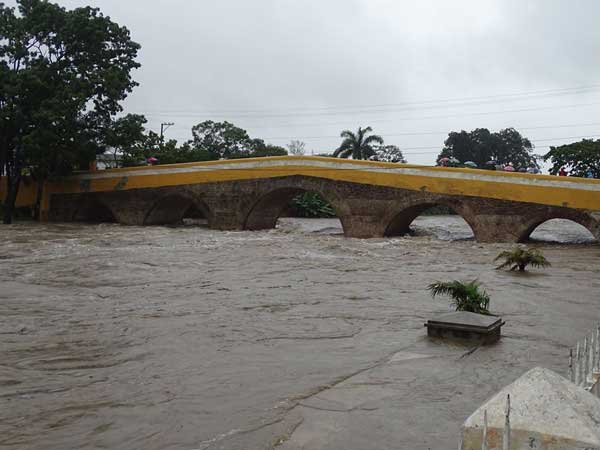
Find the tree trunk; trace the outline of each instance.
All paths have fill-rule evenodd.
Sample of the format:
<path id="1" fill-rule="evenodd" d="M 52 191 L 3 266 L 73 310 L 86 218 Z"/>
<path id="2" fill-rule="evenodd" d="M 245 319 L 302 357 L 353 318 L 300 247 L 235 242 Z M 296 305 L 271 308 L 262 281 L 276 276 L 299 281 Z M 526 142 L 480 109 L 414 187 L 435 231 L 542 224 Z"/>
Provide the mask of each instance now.
<path id="1" fill-rule="evenodd" d="M 43 178 L 42 177 L 38 177 L 35 181 L 37 183 L 36 198 L 36 199 L 33 212 L 33 219 L 35 220 L 39 220 L 40 218 L 41 204 L 43 194 L 44 182 Z"/>
<path id="2" fill-rule="evenodd" d="M 20 170 L 12 177 L 8 176 L 7 179 L 7 192 L 5 200 L 3 206 L 3 224 L 12 224 L 12 219 L 21 179 Z"/>

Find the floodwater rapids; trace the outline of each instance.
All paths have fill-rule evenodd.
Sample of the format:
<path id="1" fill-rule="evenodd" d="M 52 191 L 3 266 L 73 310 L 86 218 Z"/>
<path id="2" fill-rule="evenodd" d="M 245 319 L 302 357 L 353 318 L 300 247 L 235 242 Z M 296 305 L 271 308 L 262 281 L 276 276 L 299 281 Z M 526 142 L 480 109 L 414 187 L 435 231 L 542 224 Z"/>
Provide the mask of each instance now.
<path id="1" fill-rule="evenodd" d="M 550 222 L 537 229 L 533 245 L 543 250 L 553 267 L 521 274 L 494 270 L 494 257 L 511 244 L 479 244 L 470 239 L 470 229 L 456 216 L 419 217 L 415 236 L 364 240 L 343 238 L 337 220 L 282 219 L 278 229 L 258 232 L 221 232 L 194 226 L 168 227 L 126 227 L 117 225 L 51 224 L 22 223 L 0 228 L 0 449 L 4 449 L 285 450 L 456 449 L 462 422 L 487 398 L 534 366 L 544 366 L 567 375 L 569 349 L 600 321 L 600 248 L 585 230 L 569 222 Z M 499 344 L 481 347 L 428 339 L 423 323 L 434 315 L 452 310 L 446 298 L 432 300 L 426 288 L 433 280 L 478 279 L 491 296 L 491 309 L 507 321 Z"/>

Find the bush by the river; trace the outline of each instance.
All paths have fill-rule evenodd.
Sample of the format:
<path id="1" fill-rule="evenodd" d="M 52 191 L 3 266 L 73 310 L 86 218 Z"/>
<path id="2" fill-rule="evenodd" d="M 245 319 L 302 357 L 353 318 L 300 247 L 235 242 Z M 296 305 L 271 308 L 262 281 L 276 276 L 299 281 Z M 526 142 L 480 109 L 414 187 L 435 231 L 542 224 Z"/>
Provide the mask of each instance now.
<path id="1" fill-rule="evenodd" d="M 287 215 L 294 217 L 313 218 L 331 218 L 336 217 L 336 213 L 329 203 L 322 198 L 318 193 L 310 192 L 306 192 L 299 195 L 293 199 L 289 209 Z"/>

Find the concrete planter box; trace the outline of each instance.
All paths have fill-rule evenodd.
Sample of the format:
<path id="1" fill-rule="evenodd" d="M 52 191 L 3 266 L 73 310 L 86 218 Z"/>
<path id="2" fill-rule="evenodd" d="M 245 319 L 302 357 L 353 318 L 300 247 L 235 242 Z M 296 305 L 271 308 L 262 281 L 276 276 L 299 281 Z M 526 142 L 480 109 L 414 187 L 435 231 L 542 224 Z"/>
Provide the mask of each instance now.
<path id="1" fill-rule="evenodd" d="M 505 324 L 500 317 L 478 314 L 470 312 L 460 311 L 441 315 L 428 321 L 425 325 L 428 331 L 428 336 L 433 337 L 450 338 L 471 340 L 480 342 L 484 344 L 490 344 L 498 341 L 501 335 L 501 327 Z"/>

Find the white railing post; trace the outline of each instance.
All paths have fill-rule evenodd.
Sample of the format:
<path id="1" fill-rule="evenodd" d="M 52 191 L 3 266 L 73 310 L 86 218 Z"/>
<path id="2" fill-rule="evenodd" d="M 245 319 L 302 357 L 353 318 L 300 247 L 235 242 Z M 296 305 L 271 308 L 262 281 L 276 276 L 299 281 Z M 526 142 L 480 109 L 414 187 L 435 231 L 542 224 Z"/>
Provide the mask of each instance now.
<path id="1" fill-rule="evenodd" d="M 483 429 L 482 446 L 482 450 L 489 450 L 489 448 L 487 442 L 488 427 L 487 410 L 484 410 L 484 418 Z"/>
<path id="2" fill-rule="evenodd" d="M 572 382 L 576 381 L 574 379 L 573 360 L 573 349 L 570 349 L 569 354 L 569 380 Z"/>
<path id="3" fill-rule="evenodd" d="M 575 363 L 575 376 L 574 383 L 579 386 L 580 380 L 580 344 L 578 341 L 576 346 Z"/>
<path id="4" fill-rule="evenodd" d="M 587 335 L 584 339 L 583 344 L 581 357 L 580 362 L 580 374 L 581 376 L 580 381 L 580 385 L 584 387 L 585 387 L 587 376 L 587 370 L 586 366 L 587 360 L 587 350 L 588 344 Z"/>
<path id="5" fill-rule="evenodd" d="M 593 383 L 594 364 L 595 348 L 595 333 L 591 332 L 590 341 L 588 353 L 589 353 L 587 360 L 587 369 L 586 384 L 589 382 Z"/>
<path id="6" fill-rule="evenodd" d="M 594 371 L 596 372 L 600 372 L 600 326 L 599 324 L 596 330 L 596 348 L 594 354 L 594 360 L 596 361 L 594 365 Z"/>
<path id="7" fill-rule="evenodd" d="M 507 402 L 505 414 L 505 425 L 503 435 L 503 450 L 510 450 L 511 442 L 511 436 L 510 413 L 511 408 L 510 403 L 510 393 L 507 396 Z"/>

